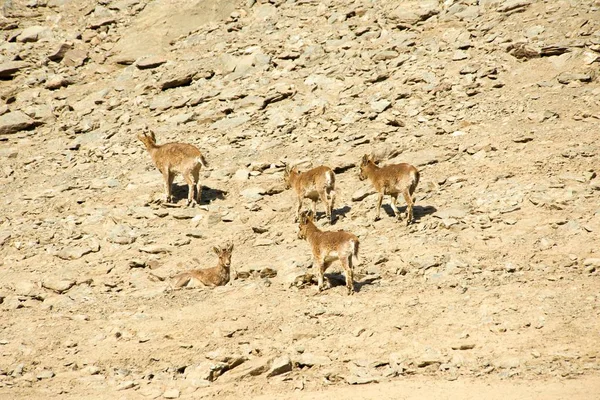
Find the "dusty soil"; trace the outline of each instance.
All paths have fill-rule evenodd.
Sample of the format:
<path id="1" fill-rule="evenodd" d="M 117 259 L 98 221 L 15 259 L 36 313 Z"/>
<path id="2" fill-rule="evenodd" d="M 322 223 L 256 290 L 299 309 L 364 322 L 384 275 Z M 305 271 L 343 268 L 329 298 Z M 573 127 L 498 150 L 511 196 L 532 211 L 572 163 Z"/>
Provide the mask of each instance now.
<path id="1" fill-rule="evenodd" d="M 598 125 L 600 118 L 600 3 L 596 1 L 318 1 L 233 2 L 32 0 L 25 2 L 4 1 L 0 23 L 0 179 L 3 195 L 0 216 L 0 398 L 295 398 L 593 398 L 600 390 L 600 337 Z M 337 171 L 336 223 L 330 228 L 319 205 L 319 227 L 352 231 L 361 241 L 360 263 L 355 267 L 357 294 L 347 297 L 338 264 L 329 271 L 331 288 L 319 294 L 312 279 L 310 246 L 297 238 L 293 196 L 282 183 L 284 161 L 304 169 L 325 163 Z M 176 204 L 165 204 L 162 178 L 135 133 L 146 127 L 154 130 L 159 142 L 180 141 L 198 145 L 211 166 L 202 173 L 203 195 L 201 206 L 185 208 L 187 185 L 176 179 Z M 383 163 L 410 162 L 421 170 L 413 226 L 396 222 L 386 198 L 381 220 L 374 222 L 376 193 L 356 176 L 358 163 L 366 153 L 374 153 Z M 184 270 L 216 265 L 212 247 L 233 240 L 232 282 L 214 289 L 171 290 L 171 277 Z"/>

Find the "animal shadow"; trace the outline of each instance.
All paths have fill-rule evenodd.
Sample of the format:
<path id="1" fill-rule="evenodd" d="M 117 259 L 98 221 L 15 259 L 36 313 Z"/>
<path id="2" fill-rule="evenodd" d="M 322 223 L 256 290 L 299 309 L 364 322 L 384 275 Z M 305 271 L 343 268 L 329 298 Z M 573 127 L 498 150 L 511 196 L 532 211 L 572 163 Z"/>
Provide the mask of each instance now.
<path id="1" fill-rule="evenodd" d="M 202 199 L 203 203 L 206 202 L 210 203 L 211 202 L 218 199 L 219 200 L 223 200 L 227 197 L 228 193 L 229 192 L 216 188 L 212 188 L 205 186 L 203 186 Z"/>
<path id="2" fill-rule="evenodd" d="M 351 207 L 347 206 L 345 206 L 340 208 L 332 210 L 332 225 L 335 225 L 338 220 L 340 216 L 345 216 L 351 209 Z M 325 211 L 317 211 L 315 218 L 318 221 L 322 219 L 327 219 Z"/>
<path id="3" fill-rule="evenodd" d="M 341 286 L 345 286 L 346 284 L 345 276 L 341 272 L 337 273 L 327 273 L 323 275 L 329 282 L 330 288 Z M 381 279 L 379 276 L 363 279 L 358 282 L 355 278 L 354 285 L 354 289 L 356 293 L 360 292 L 363 286 L 367 285 L 371 285 L 375 282 Z"/>
<path id="4" fill-rule="evenodd" d="M 360 292 L 363 286 L 372 285 L 377 281 L 381 280 L 381 276 L 376 276 L 372 277 L 364 278 L 359 281 L 355 281 L 354 285 L 355 289 L 356 292 Z"/>
<path id="5" fill-rule="evenodd" d="M 347 213 L 351 211 L 351 207 L 346 205 L 346 206 L 332 210 L 333 221 L 334 225 L 338 220 L 339 218 L 343 216 L 345 217 Z"/>
<path id="6" fill-rule="evenodd" d="M 226 198 L 227 192 L 220 189 L 207 187 L 208 186 L 202 186 L 201 204 L 206 204 L 211 202 L 217 199 L 222 200 Z M 188 188 L 187 184 L 173 183 L 172 190 L 173 202 L 176 203 L 180 200 L 186 200 L 188 195 Z"/>
<path id="7" fill-rule="evenodd" d="M 414 222 L 418 222 L 421 218 L 427 215 L 435 213 L 438 210 L 432 206 L 425 206 L 413 205 L 413 214 Z M 382 208 L 386 214 L 390 217 L 394 217 L 395 215 L 392 208 L 390 204 L 383 204 Z M 407 206 L 398 207 L 398 211 L 403 214 L 403 218 L 406 218 L 406 214 Z"/>
<path id="8" fill-rule="evenodd" d="M 415 205 L 414 207 L 413 205 L 413 215 L 415 222 L 421 219 L 423 217 L 434 213 L 438 210 L 433 206 L 419 206 Z"/>

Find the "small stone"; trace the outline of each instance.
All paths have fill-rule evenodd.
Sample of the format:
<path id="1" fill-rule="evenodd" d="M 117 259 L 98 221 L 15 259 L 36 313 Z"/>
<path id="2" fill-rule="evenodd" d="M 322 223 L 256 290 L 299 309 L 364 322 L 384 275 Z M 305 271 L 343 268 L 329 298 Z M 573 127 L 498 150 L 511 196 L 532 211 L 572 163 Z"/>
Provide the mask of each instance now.
<path id="1" fill-rule="evenodd" d="M 40 380 L 53 378 L 55 375 L 55 373 L 53 371 L 49 370 L 44 370 L 37 374 L 37 379 Z"/>
<path id="2" fill-rule="evenodd" d="M 213 373 L 211 369 L 211 363 L 207 362 L 201 362 L 203 363 L 192 365 L 186 367 L 184 376 L 186 380 L 192 381 L 193 380 L 200 380 L 210 382 L 213 378 Z"/>
<path id="3" fill-rule="evenodd" d="M 464 51 L 458 50 L 453 54 L 452 60 L 455 61 L 459 61 L 464 60 L 469 58 L 468 54 Z"/>
<path id="4" fill-rule="evenodd" d="M 22 375 L 25 367 L 23 363 L 16 365 L 11 374 L 11 376 L 15 377 L 20 376 Z"/>
<path id="5" fill-rule="evenodd" d="M 382 61 L 391 60 L 397 58 L 399 55 L 399 53 L 395 51 L 391 50 L 385 50 L 380 52 L 379 52 L 372 57 L 373 61 Z"/>
<path id="6" fill-rule="evenodd" d="M 88 57 L 87 51 L 80 49 L 71 49 L 66 52 L 62 60 L 63 64 L 67 66 L 74 67 L 79 67 L 83 65 L 87 61 Z"/>
<path id="7" fill-rule="evenodd" d="M 135 259 L 130 261 L 129 262 L 129 268 L 146 268 L 146 266 L 147 266 L 145 261 Z"/>
<path id="8" fill-rule="evenodd" d="M 531 0 L 507 0 L 503 2 L 501 3 L 503 3 L 497 10 L 498 12 L 507 13 L 524 10 L 527 7 L 531 4 Z"/>
<path id="9" fill-rule="evenodd" d="M 452 349 L 455 350 L 469 350 L 475 348 L 475 344 L 473 343 L 462 343 L 460 344 L 456 344 L 451 346 Z"/>
<path id="10" fill-rule="evenodd" d="M 597 267 L 593 265 L 587 265 L 589 266 L 585 266 L 584 269 L 585 272 L 590 274 L 594 272 L 595 272 Z"/>
<path id="11" fill-rule="evenodd" d="M 116 56 L 112 59 L 114 63 L 122 65 L 131 65 L 135 63 L 136 59 L 134 56 L 125 54 L 123 55 L 118 55 Z"/>
<path id="12" fill-rule="evenodd" d="M 195 217 L 198 213 L 195 209 L 191 208 L 179 208 L 181 209 L 176 209 L 170 212 L 171 216 L 176 219 L 182 220 L 187 219 L 191 219 Z"/>
<path id="13" fill-rule="evenodd" d="M 591 82 L 592 78 L 591 74 L 587 73 L 580 73 L 564 72 L 560 74 L 559 74 L 557 78 L 558 82 L 562 84 L 567 84 L 575 81 L 584 82 Z"/>
<path id="14" fill-rule="evenodd" d="M 52 61 L 59 62 L 63 59 L 66 53 L 71 49 L 72 49 L 72 45 L 68 43 L 61 43 L 48 55 L 48 59 Z"/>
<path id="15" fill-rule="evenodd" d="M 115 17 L 109 16 L 102 16 L 104 17 L 97 18 L 89 22 L 87 27 L 94 30 L 99 28 L 103 26 L 114 24 L 116 21 Z"/>
<path id="16" fill-rule="evenodd" d="M 587 267 L 589 267 L 600 268 L 600 258 L 588 258 L 583 261 L 583 265 Z"/>
<path id="17" fill-rule="evenodd" d="M 178 87 L 191 85 L 195 72 L 191 71 L 187 71 L 179 72 L 179 71 L 169 75 L 162 80 L 159 84 L 159 88 L 164 91 L 165 90 Z"/>
<path id="18" fill-rule="evenodd" d="M 0 78 L 4 79 L 11 78 L 14 74 L 30 65 L 25 62 L 21 61 L 9 61 L 11 62 L 0 63 Z"/>
<path id="19" fill-rule="evenodd" d="M 43 26 L 32 26 L 23 30 L 20 35 L 17 36 L 16 41 L 24 43 L 27 42 L 37 42 L 44 32 L 48 30 L 48 28 Z"/>
<path id="20" fill-rule="evenodd" d="M 232 382 L 239 381 L 249 376 L 257 376 L 263 374 L 269 370 L 270 360 L 265 358 L 258 358 L 244 363 L 242 366 L 226 372 L 219 378 L 219 382 Z"/>
<path id="21" fill-rule="evenodd" d="M 75 260 L 79 259 L 88 254 L 94 252 L 94 248 L 87 246 L 79 246 L 77 247 L 67 247 L 61 250 L 57 253 L 57 257 L 58 257 L 64 260 Z"/>
<path id="22" fill-rule="evenodd" d="M 513 264 L 509 262 L 505 264 L 504 270 L 509 273 L 513 273 L 517 271 L 517 267 Z"/>
<path id="23" fill-rule="evenodd" d="M 588 65 L 589 65 L 600 60 L 600 55 L 597 54 L 593 52 L 585 52 L 583 56 L 584 63 Z"/>
<path id="24" fill-rule="evenodd" d="M 252 187 L 250 188 L 244 189 L 244 190 L 240 192 L 240 195 L 244 197 L 246 200 L 251 201 L 257 201 L 261 199 L 266 192 L 263 188 L 259 187 Z"/>
<path id="25" fill-rule="evenodd" d="M 20 111 L 16 110 L 16 111 L 9 112 L 0 116 L 0 134 L 10 134 L 18 132 L 24 130 L 28 130 L 35 127 L 40 124 L 35 121 L 24 113 Z"/>
<path id="26" fill-rule="evenodd" d="M 136 239 L 138 235 L 135 232 L 132 228 L 124 224 L 120 224 L 115 226 L 110 230 L 106 240 L 112 243 L 124 245 L 133 243 Z"/>
<path id="27" fill-rule="evenodd" d="M 140 69 L 150 69 L 155 68 L 167 62 L 168 61 L 164 58 L 159 56 L 150 56 L 146 57 L 143 57 L 139 59 L 135 62 L 136 67 Z"/>
<path id="28" fill-rule="evenodd" d="M 277 276 L 277 271 L 271 268 L 265 267 L 267 268 L 264 268 L 260 271 L 259 276 L 264 279 L 267 278 L 273 278 Z"/>
<path id="29" fill-rule="evenodd" d="M 430 268 L 436 267 L 440 265 L 439 259 L 433 255 L 423 255 L 425 256 L 420 256 L 413 258 L 410 262 L 410 264 L 419 269 L 426 270 Z"/>
<path id="30" fill-rule="evenodd" d="M 117 391 L 128 390 L 138 385 L 133 381 L 126 381 L 117 386 Z"/>
<path id="31" fill-rule="evenodd" d="M 222 221 L 222 218 L 220 214 L 216 212 L 210 212 L 206 215 L 205 222 L 205 226 L 210 227 L 214 226 Z"/>
<path id="32" fill-rule="evenodd" d="M 205 237 L 205 233 L 200 230 L 193 230 L 186 233 L 186 236 L 194 238 L 201 239 Z"/>
<path id="33" fill-rule="evenodd" d="M 96 366 L 88 366 L 82 370 L 87 374 L 92 375 L 96 375 L 100 373 L 100 368 Z"/>
<path id="34" fill-rule="evenodd" d="M 263 238 L 259 238 L 255 240 L 253 244 L 254 247 L 265 246 L 270 246 L 275 244 L 275 241 L 274 241 L 270 239 Z"/>
<path id="35" fill-rule="evenodd" d="M 347 383 L 351 385 L 359 385 L 373 383 L 377 383 L 378 381 L 376 377 L 370 376 L 364 376 L 350 375 L 345 378 Z"/>
<path id="36" fill-rule="evenodd" d="M 67 291 L 75 285 L 75 281 L 69 280 L 49 280 L 42 282 L 42 287 L 53 291 L 59 294 L 61 294 Z"/>
<path id="37" fill-rule="evenodd" d="M 514 142 L 519 143 L 526 143 L 534 140 L 533 136 L 529 135 L 519 135 L 519 136 L 512 139 Z"/>
<path id="38" fill-rule="evenodd" d="M 163 394 L 163 397 L 166 399 L 175 399 L 179 398 L 180 394 L 180 392 L 178 389 L 174 388 L 166 390 Z"/>
<path id="39" fill-rule="evenodd" d="M 381 100 L 371 102 L 370 105 L 372 110 L 378 113 L 381 113 L 391 106 L 391 102 L 389 100 L 385 99 L 381 99 Z"/>
<path id="40" fill-rule="evenodd" d="M 303 353 L 295 360 L 296 364 L 301 367 L 306 366 L 311 367 L 316 365 L 319 366 L 329 365 L 332 362 L 330 358 L 326 356 L 315 355 L 310 353 Z"/>
<path id="41" fill-rule="evenodd" d="M 54 75 L 50 77 L 49 77 L 44 86 L 48 89 L 50 90 L 54 90 L 58 89 L 62 87 L 65 87 L 71 84 L 70 80 L 60 75 Z"/>
<path id="42" fill-rule="evenodd" d="M 542 315 L 541 317 L 539 317 L 537 321 L 534 325 L 534 328 L 538 329 L 542 329 L 545 325 L 545 319 Z"/>
<path id="43" fill-rule="evenodd" d="M 271 377 L 283 374 L 292 370 L 292 363 L 289 356 L 285 355 L 277 358 L 272 362 L 271 367 L 268 373 L 267 372 L 267 377 Z"/>
<path id="44" fill-rule="evenodd" d="M 233 176 L 234 179 L 238 181 L 247 181 L 250 175 L 250 171 L 249 171 L 245 169 L 239 169 L 241 170 L 237 170 Z"/>
<path id="45" fill-rule="evenodd" d="M 169 249 L 163 246 L 157 245 L 151 245 L 147 246 L 141 247 L 138 250 L 145 253 L 154 254 L 170 253 Z"/>
<path id="46" fill-rule="evenodd" d="M 437 351 L 433 349 L 428 348 L 416 361 L 417 366 L 420 368 L 425 367 L 429 365 L 436 364 L 443 364 L 444 360 L 441 354 Z"/>

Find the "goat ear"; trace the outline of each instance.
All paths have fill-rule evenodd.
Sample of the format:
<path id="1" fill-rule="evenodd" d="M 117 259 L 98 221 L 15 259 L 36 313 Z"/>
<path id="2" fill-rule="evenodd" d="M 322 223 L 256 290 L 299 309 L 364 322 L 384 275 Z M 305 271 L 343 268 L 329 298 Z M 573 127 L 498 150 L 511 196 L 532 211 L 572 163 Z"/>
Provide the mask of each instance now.
<path id="1" fill-rule="evenodd" d="M 313 222 L 314 218 L 314 214 L 312 210 L 308 211 L 307 212 L 307 220 L 311 222 Z"/>
<path id="2" fill-rule="evenodd" d="M 367 154 L 363 155 L 362 159 L 362 163 L 363 165 L 368 163 L 369 159 L 369 155 L 365 155 Z"/>
<path id="3" fill-rule="evenodd" d="M 306 223 L 307 217 L 306 212 L 304 211 L 300 213 L 299 218 L 299 222 L 301 225 Z"/>
<path id="4" fill-rule="evenodd" d="M 229 242 L 228 249 L 230 253 L 232 251 L 234 247 L 234 244 L 231 242 Z"/>
<path id="5" fill-rule="evenodd" d="M 156 142 L 156 140 L 154 132 L 151 130 L 149 130 L 147 136 L 154 142 Z"/>
<path id="6" fill-rule="evenodd" d="M 219 255 L 221 251 L 218 247 L 214 246 L 213 248 L 213 252 L 218 255 L 218 253 Z"/>

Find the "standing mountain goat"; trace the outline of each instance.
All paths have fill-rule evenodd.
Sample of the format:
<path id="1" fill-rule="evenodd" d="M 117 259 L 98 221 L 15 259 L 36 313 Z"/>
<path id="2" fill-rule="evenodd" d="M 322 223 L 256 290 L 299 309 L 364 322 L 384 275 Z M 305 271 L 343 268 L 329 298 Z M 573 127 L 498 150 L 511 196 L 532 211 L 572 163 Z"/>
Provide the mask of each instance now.
<path id="1" fill-rule="evenodd" d="M 195 203 L 200 203 L 201 199 L 202 186 L 199 180 L 199 174 L 202 166 L 207 167 L 207 163 L 204 157 L 198 148 L 193 145 L 184 143 L 168 143 L 158 146 L 153 132 L 138 134 L 138 139 L 144 143 L 155 165 L 162 174 L 165 182 L 166 202 L 172 202 L 171 190 L 174 177 L 178 174 L 182 175 L 188 186 L 188 193 L 187 206 L 191 205 Z M 197 195 L 194 196 L 196 190 Z"/>
<path id="2" fill-rule="evenodd" d="M 230 270 L 231 258 L 233 247 L 233 243 L 229 242 L 221 247 L 213 247 L 213 250 L 219 258 L 218 263 L 215 267 L 188 271 L 177 275 L 173 278 L 176 280 L 175 287 L 177 289 L 185 286 L 189 287 L 206 286 L 212 287 L 226 285 L 230 280 Z"/>
<path id="3" fill-rule="evenodd" d="M 413 194 L 418 184 L 420 176 L 419 171 L 412 165 L 405 163 L 395 164 L 379 167 L 375 164 L 372 156 L 364 155 L 360 165 L 359 180 L 369 179 L 379 194 L 375 219 L 377 221 L 380 217 L 380 212 L 383 196 L 388 194 L 392 197 L 392 201 L 391 205 L 395 215 L 399 220 L 402 218 L 396 206 L 398 194 L 402 194 L 407 204 L 407 225 L 413 222 L 413 207 L 414 203 Z"/>
<path id="4" fill-rule="evenodd" d="M 313 213 L 306 211 L 300 214 L 298 238 L 307 241 L 311 246 L 314 259 L 313 268 L 317 268 L 318 284 L 319 292 L 323 290 L 324 282 L 324 274 L 326 270 L 333 261 L 340 260 L 344 270 L 348 295 L 354 294 L 353 273 L 353 256 L 358 261 L 359 240 L 356 236 L 348 232 L 342 230 L 336 231 L 322 231 L 317 228 L 313 222 Z"/>
<path id="5" fill-rule="evenodd" d="M 298 221 L 302 207 L 303 199 L 308 198 L 312 200 L 312 210 L 314 215 L 316 215 L 316 204 L 319 199 L 326 205 L 326 214 L 330 222 L 333 223 L 333 207 L 335 196 L 335 174 L 331 168 L 324 166 L 319 166 L 303 173 L 298 171 L 297 167 L 286 166 L 284 174 L 285 188 L 288 189 L 292 188 L 296 194 L 298 203 L 296 214 L 296 222 Z"/>

